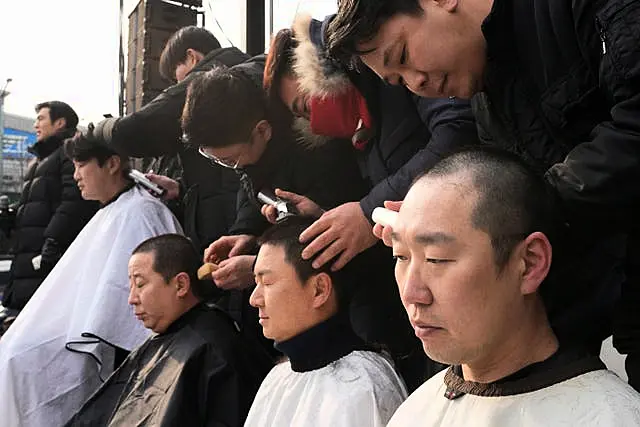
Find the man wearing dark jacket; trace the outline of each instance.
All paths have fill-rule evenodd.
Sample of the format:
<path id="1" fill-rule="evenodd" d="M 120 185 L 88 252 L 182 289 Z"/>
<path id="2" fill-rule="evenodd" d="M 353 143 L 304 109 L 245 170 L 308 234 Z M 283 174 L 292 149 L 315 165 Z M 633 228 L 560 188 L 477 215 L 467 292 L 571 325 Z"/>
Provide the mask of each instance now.
<path id="1" fill-rule="evenodd" d="M 119 152 L 132 157 L 178 156 L 183 172 L 180 183 L 154 174 L 149 178 L 168 189 L 167 198 L 182 201 L 184 211 L 182 216 L 185 233 L 202 249 L 226 232 L 235 219 L 235 207 L 238 184 L 234 173 L 218 166 L 213 166 L 199 155 L 196 149 L 184 146 L 180 141 L 181 132 L 179 120 L 184 105 L 187 87 L 193 78 L 201 72 L 217 67 L 228 67 L 247 61 L 250 57 L 236 48 L 221 48 L 217 39 L 205 29 L 192 26 L 180 29 L 170 38 L 161 55 L 160 68 L 165 78 L 178 82 L 162 93 L 139 111 L 121 118 L 109 118 L 99 123 L 96 129 L 96 136 L 104 139 Z"/>
<path id="2" fill-rule="evenodd" d="M 63 149 L 63 141 L 75 135 L 78 118 L 74 110 L 68 104 L 58 101 L 43 102 L 36 106 L 37 118 L 34 126 L 36 131 L 37 141 L 30 150 L 36 157 L 28 168 L 16 218 L 14 254 L 10 275 L 10 280 L 5 292 L 2 304 L 9 309 L 21 310 L 81 230 L 91 218 L 98 208 L 97 203 L 83 200 L 73 178 L 74 168 L 73 163 L 65 155 Z"/>
<path id="3" fill-rule="evenodd" d="M 639 300 L 637 243 L 627 237 L 638 233 L 633 221 L 639 200 L 640 156 L 640 86 L 640 55 L 637 48 L 640 31 L 640 0 L 567 1 L 531 0 L 512 2 L 502 0 L 374 1 L 351 0 L 340 3 L 339 12 L 328 28 L 329 50 L 337 57 L 357 56 L 383 79 L 392 84 L 404 85 L 420 96 L 453 96 L 472 99 L 481 139 L 517 152 L 546 177 L 562 200 L 570 239 L 561 270 L 550 281 L 563 284 L 554 287 L 547 299 L 549 316 L 560 340 L 580 340 L 597 352 L 601 339 L 611 332 L 612 308 L 626 275 L 621 307 L 617 311 L 619 321 L 614 332 L 614 343 L 621 352 L 629 354 L 627 365 L 631 383 L 639 389 L 640 379 L 637 363 L 640 353 L 640 318 L 636 314 Z"/>
<path id="4" fill-rule="evenodd" d="M 477 131 L 469 101 L 443 97 L 426 99 L 412 95 L 406 88 L 387 86 L 372 72 L 365 67 L 355 70 L 340 63 L 327 55 L 326 32 L 331 16 L 322 22 L 300 15 L 293 24 L 296 43 L 293 65 L 300 89 L 311 101 L 311 127 L 329 128 L 329 124 L 314 125 L 326 114 L 331 115 L 322 99 L 340 99 L 354 85 L 366 102 L 366 108 L 371 117 L 371 135 L 368 141 L 355 141 L 361 173 L 373 185 L 372 189 L 357 202 L 347 203 L 332 210 L 303 233 L 302 238 L 310 243 L 303 256 L 310 257 L 318 254 L 317 263 L 322 264 L 336 257 L 335 268 L 340 268 L 353 257 L 376 242 L 371 232 L 371 212 L 386 200 L 401 200 L 416 177 L 447 155 L 463 146 L 477 143 Z M 328 107 L 335 109 L 335 101 Z"/>

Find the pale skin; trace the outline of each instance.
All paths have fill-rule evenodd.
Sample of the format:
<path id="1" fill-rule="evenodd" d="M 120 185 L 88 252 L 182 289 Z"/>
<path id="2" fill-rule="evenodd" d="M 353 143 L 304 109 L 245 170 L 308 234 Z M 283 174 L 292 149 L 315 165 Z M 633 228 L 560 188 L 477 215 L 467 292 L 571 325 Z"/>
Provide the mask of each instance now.
<path id="1" fill-rule="evenodd" d="M 359 50 L 369 52 L 360 56 L 364 63 L 384 80 L 395 85 L 403 85 L 419 96 L 437 98 L 452 96 L 463 98 L 470 98 L 482 88 L 482 80 L 486 59 L 486 44 L 480 26 L 491 10 L 493 0 L 420 0 L 422 11 L 416 15 L 396 14 L 381 25 L 377 34 L 372 40 L 360 44 Z"/>
<path id="2" fill-rule="evenodd" d="M 337 313 L 337 302 L 331 278 L 325 273 L 320 273 L 311 277 L 304 282 L 301 281 L 292 265 L 286 261 L 284 248 L 266 243 L 260 248 L 255 267 L 255 278 L 256 286 L 250 298 L 250 304 L 258 309 L 264 336 L 278 342 L 285 341 L 326 320 Z"/>
<path id="3" fill-rule="evenodd" d="M 203 258 L 203 263 L 213 263 L 217 264 L 219 268 L 212 274 L 212 278 L 216 286 L 225 290 L 247 288 L 253 284 L 253 272 L 252 268 L 256 257 L 247 253 L 255 246 L 256 240 L 256 236 L 246 235 L 236 235 L 234 236 L 224 236 L 214 242 L 205 250 Z"/>
<path id="4" fill-rule="evenodd" d="M 496 264 L 489 234 L 473 227 L 470 217 L 478 196 L 469 179 L 462 174 L 449 177 L 422 179 L 412 187 L 404 201 L 392 233 L 393 253 L 398 258 L 395 271 L 401 298 L 411 323 L 427 354 L 433 359 L 443 363 L 461 365 L 465 380 L 487 383 L 501 379 L 530 364 L 547 359 L 558 349 L 558 342 L 549 325 L 544 308 L 537 292 L 551 265 L 552 249 L 544 233 L 533 232 L 517 245 L 506 265 L 499 270 Z"/>
<path id="5" fill-rule="evenodd" d="M 82 196 L 86 200 L 96 200 L 103 204 L 113 199 L 119 193 L 127 187 L 128 181 L 123 177 L 121 161 L 120 157 L 114 155 L 107 159 L 101 168 L 98 164 L 97 160 L 93 159 L 89 161 L 83 162 L 73 161 L 75 170 L 73 177 L 77 184 Z"/>
<path id="6" fill-rule="evenodd" d="M 66 119 L 60 118 L 52 122 L 50 116 L 50 109 L 46 107 L 40 109 L 37 113 L 36 119 L 34 123 L 34 128 L 36 132 L 36 137 L 38 141 L 45 139 L 62 131 L 66 128 Z"/>
<path id="7" fill-rule="evenodd" d="M 311 259 L 316 253 L 321 253 L 313 264 L 314 268 L 318 268 L 338 256 L 332 266 L 333 271 L 341 269 L 352 259 L 357 255 L 375 244 L 377 240 L 371 230 L 371 226 L 365 217 L 358 202 L 347 203 L 325 212 L 314 202 L 308 198 L 294 193 L 276 189 L 276 195 L 292 203 L 302 215 L 320 218 L 300 235 L 300 242 L 310 242 L 301 255 L 306 259 Z M 261 212 L 271 223 L 275 223 L 277 214 L 275 208 L 268 206 L 263 206 Z"/>
<path id="8" fill-rule="evenodd" d="M 128 268 L 129 272 L 130 290 L 128 301 L 133 307 L 135 315 L 143 322 L 144 326 L 156 333 L 163 333 L 176 320 L 199 302 L 191 290 L 191 282 L 188 274 L 183 272 L 179 273 L 167 282 L 161 275 L 153 270 L 154 255 L 150 253 L 136 253 L 130 259 Z"/>

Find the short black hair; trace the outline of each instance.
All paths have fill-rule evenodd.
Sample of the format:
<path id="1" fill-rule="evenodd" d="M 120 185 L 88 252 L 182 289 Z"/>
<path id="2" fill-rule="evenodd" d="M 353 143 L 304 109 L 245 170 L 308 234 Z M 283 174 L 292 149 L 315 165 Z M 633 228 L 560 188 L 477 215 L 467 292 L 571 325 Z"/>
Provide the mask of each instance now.
<path id="1" fill-rule="evenodd" d="M 68 131 L 76 131 L 79 119 L 75 111 L 66 103 L 59 101 L 47 101 L 36 105 L 35 110 L 37 114 L 42 108 L 48 108 L 50 119 L 52 123 L 61 118 L 65 118 L 66 125 L 65 129 Z"/>
<path id="2" fill-rule="evenodd" d="M 90 123 L 86 132 L 78 132 L 71 138 L 66 140 L 64 146 L 64 152 L 69 159 L 79 162 L 87 162 L 95 159 L 100 167 L 104 166 L 105 162 L 113 156 L 120 156 L 123 164 L 123 171 L 128 172 L 128 159 L 119 155 L 119 154 L 103 141 L 94 136 L 94 125 Z"/>
<path id="3" fill-rule="evenodd" d="M 424 13 L 419 0 L 340 0 L 337 13 L 328 26 L 326 35 L 329 54 L 333 57 L 348 63 L 356 56 L 365 53 L 358 48 L 358 44 L 368 42 L 375 38 L 379 31 L 382 24 L 397 14 L 417 15 Z"/>
<path id="4" fill-rule="evenodd" d="M 153 262 L 152 269 L 163 277 L 164 281 L 167 283 L 180 273 L 186 273 L 190 279 L 190 285 L 192 293 L 201 301 L 207 301 L 219 293 L 214 284 L 210 281 L 207 282 L 199 280 L 197 276 L 197 271 L 201 264 L 201 257 L 196 249 L 195 245 L 185 236 L 178 234 L 166 234 L 154 237 L 143 242 L 136 247 L 132 253 L 132 256 L 136 254 L 152 254 L 153 258 Z"/>
<path id="5" fill-rule="evenodd" d="M 473 210 L 471 219 L 474 228 L 484 231 L 490 236 L 496 264 L 500 272 L 506 266 L 517 244 L 533 232 L 543 232 L 552 244 L 558 239 L 562 225 L 557 194 L 542 176 L 517 155 L 495 147 L 483 146 L 475 146 L 462 149 L 437 163 L 434 167 L 422 176 L 428 178 L 434 178 L 460 174 L 468 176 L 474 188 L 478 193 L 478 200 Z"/>
<path id="6" fill-rule="evenodd" d="M 175 73 L 177 66 L 183 62 L 186 58 L 188 48 L 192 49 L 205 55 L 215 49 L 222 48 L 216 37 L 206 29 L 194 26 L 188 26 L 180 29 L 172 35 L 166 44 L 161 54 L 159 67 L 161 75 L 166 79 L 171 81 L 175 81 Z"/>
<path id="7" fill-rule="evenodd" d="M 186 100 L 181 121 L 185 142 L 196 147 L 225 147 L 231 145 L 250 141 L 251 134 L 258 122 L 268 118 L 268 109 L 265 94 L 261 87 L 248 75 L 240 69 L 219 67 L 201 74 L 193 79 L 188 88 Z"/>
<path id="8" fill-rule="evenodd" d="M 271 42 L 265 66 L 263 84 L 270 100 L 279 99 L 279 94 L 282 78 L 286 76 L 294 76 L 294 51 L 298 44 L 291 29 L 282 29 L 276 33 Z"/>
<path id="9" fill-rule="evenodd" d="M 308 227 L 315 222 L 315 218 L 300 216 L 286 218 L 287 219 L 269 228 L 258 240 L 259 245 L 269 245 L 283 248 L 285 255 L 285 259 L 295 270 L 298 277 L 302 282 L 306 282 L 311 277 L 320 273 L 325 273 L 331 277 L 339 309 L 340 310 L 347 306 L 349 298 L 347 292 L 348 285 L 347 280 L 347 269 L 343 269 L 335 272 L 331 270 L 332 262 L 328 262 L 316 270 L 312 265 L 315 257 L 307 260 L 302 258 L 302 252 L 307 245 L 306 243 L 301 243 L 299 239 L 300 234 Z"/>

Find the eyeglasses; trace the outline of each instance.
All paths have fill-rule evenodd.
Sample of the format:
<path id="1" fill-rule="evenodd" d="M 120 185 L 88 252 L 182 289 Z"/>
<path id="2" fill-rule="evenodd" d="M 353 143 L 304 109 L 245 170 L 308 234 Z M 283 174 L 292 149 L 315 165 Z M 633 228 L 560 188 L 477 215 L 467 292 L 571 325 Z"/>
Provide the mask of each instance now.
<path id="1" fill-rule="evenodd" d="M 236 159 L 233 163 L 229 161 L 221 159 L 217 157 L 206 152 L 203 147 L 199 147 L 198 150 L 199 154 L 209 160 L 213 163 L 220 166 L 234 170 L 238 168 L 239 164 L 239 159 Z"/>

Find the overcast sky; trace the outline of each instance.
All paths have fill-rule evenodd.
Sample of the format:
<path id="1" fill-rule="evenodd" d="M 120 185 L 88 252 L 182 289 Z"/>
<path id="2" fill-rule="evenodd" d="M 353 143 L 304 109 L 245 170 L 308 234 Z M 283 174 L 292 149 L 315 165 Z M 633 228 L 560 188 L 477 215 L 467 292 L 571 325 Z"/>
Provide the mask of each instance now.
<path id="1" fill-rule="evenodd" d="M 8 77 L 13 79 L 8 88 L 10 94 L 5 100 L 5 111 L 30 117 L 34 117 L 33 106 L 39 102 L 55 99 L 67 102 L 78 112 L 82 122 L 99 120 L 104 113 L 118 114 L 118 26 L 119 0 L 0 0 L 0 90 Z M 244 44 L 243 16 L 245 12 L 240 0 L 203 0 L 207 13 L 206 26 L 216 34 L 223 45 L 233 44 L 242 48 Z M 274 0 L 274 25 L 276 29 L 289 26 L 296 12 L 307 11 L 319 19 L 335 10 L 336 0 Z M 125 0 L 125 19 L 139 1 Z M 215 16 L 225 35 L 222 34 L 212 16 Z"/>

